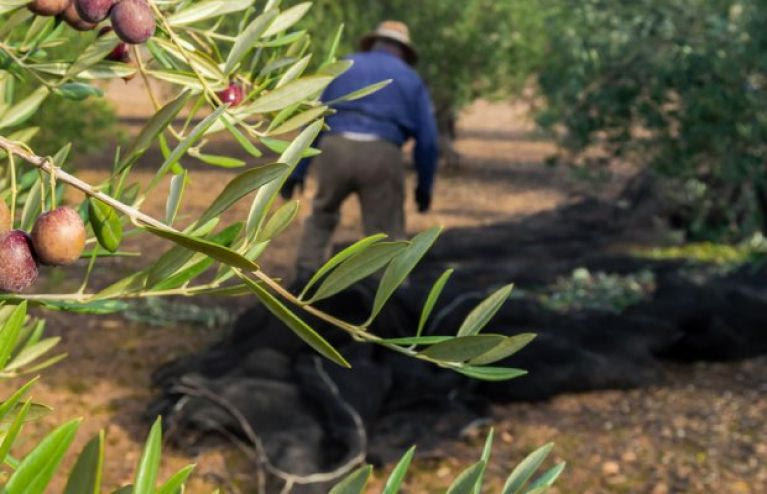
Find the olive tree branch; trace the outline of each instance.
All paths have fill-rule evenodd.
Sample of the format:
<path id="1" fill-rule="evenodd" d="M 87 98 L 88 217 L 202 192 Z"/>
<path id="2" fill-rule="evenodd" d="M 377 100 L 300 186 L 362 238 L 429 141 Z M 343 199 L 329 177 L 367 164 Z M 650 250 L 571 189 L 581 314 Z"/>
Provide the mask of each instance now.
<path id="1" fill-rule="evenodd" d="M 31 165 L 48 174 L 55 176 L 56 180 L 60 181 L 69 185 L 89 196 L 95 198 L 121 212 L 134 222 L 141 223 L 161 229 L 172 230 L 172 228 L 135 208 L 121 202 L 106 194 L 99 191 L 84 181 L 58 167 L 56 167 L 51 158 L 38 156 L 26 148 L 0 135 L 0 147 L 10 154 L 15 155 L 23 159 Z"/>
<path id="2" fill-rule="evenodd" d="M 306 304 L 285 288 L 277 281 L 261 270 L 244 273 L 240 269 L 233 268 L 236 275 L 242 279 L 255 278 L 280 297 L 309 314 L 349 334 L 358 341 L 380 345 L 394 351 L 416 359 L 427 361 L 442 367 L 451 368 L 459 368 L 462 364 L 435 360 L 412 349 L 387 342 L 382 338 L 369 332 L 367 327 L 352 324 L 337 318 L 313 306 Z M 0 135 L 0 149 L 4 149 L 9 155 L 16 155 L 45 173 L 55 175 L 56 179 L 73 187 L 88 196 L 97 199 L 119 211 L 139 226 L 143 224 L 164 230 L 179 233 L 176 229 L 108 195 L 98 191 L 91 185 L 55 166 L 50 158 L 39 156 L 27 148 Z M 124 294 L 112 298 L 143 298 L 156 296 L 187 295 L 196 289 L 217 288 L 216 282 L 206 286 L 175 289 L 162 292 L 143 291 L 132 294 Z M 24 299 L 41 301 L 48 300 L 74 300 L 81 303 L 86 303 L 95 298 L 96 294 L 75 293 L 77 294 L 23 295 Z"/>
<path id="3" fill-rule="evenodd" d="M 302 309 L 309 314 L 334 326 L 350 334 L 355 340 L 378 345 L 415 359 L 426 361 L 441 367 L 453 369 L 463 367 L 460 363 L 442 361 L 428 357 L 411 348 L 389 343 L 384 339 L 368 331 L 367 327 L 354 325 L 339 319 L 304 302 L 262 271 L 256 271 L 252 274 L 278 295 L 292 304 Z M 234 272 L 241 278 L 246 276 L 237 270 Z"/>

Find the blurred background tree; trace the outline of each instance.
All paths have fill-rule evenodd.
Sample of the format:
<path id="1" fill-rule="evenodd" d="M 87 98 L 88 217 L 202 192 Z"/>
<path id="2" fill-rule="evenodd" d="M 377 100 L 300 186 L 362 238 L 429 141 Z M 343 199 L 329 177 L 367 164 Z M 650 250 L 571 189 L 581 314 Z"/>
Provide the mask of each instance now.
<path id="1" fill-rule="evenodd" d="M 421 0 L 417 2 L 398 0 L 382 2 L 371 0 L 317 0 L 315 14 L 303 22 L 304 26 L 313 33 L 325 33 L 326 37 L 316 42 L 327 51 L 334 40 L 333 34 L 340 23 L 346 22 L 339 53 L 350 53 L 357 50 L 360 37 L 373 30 L 382 19 L 395 19 L 407 22 L 420 57 L 417 69 L 429 85 L 437 112 L 438 122 L 447 154 L 451 153 L 450 144 L 455 135 L 455 124 L 457 112 L 478 98 L 498 98 L 509 97 L 519 92 L 537 67 L 546 46 L 543 31 L 545 12 L 538 0 L 499 1 L 491 0 Z"/>
<path id="2" fill-rule="evenodd" d="M 39 127 L 39 131 L 30 143 L 43 154 L 51 155 L 70 142 L 77 142 L 76 154 L 87 154 L 102 151 L 106 145 L 113 143 L 118 132 L 117 117 L 112 106 L 102 98 L 92 98 L 82 101 L 74 101 L 54 94 L 42 104 L 39 110 L 30 120 L 30 124 Z M 58 122 L 56 127 L 51 127 L 50 122 Z"/>
<path id="3" fill-rule="evenodd" d="M 767 36 L 764 31 L 767 9 L 763 2 L 747 0 L 643 0 L 632 2 L 587 0 L 573 4 L 565 2 L 548 11 L 548 46 L 538 79 L 541 92 L 545 99 L 545 110 L 538 116 L 541 124 L 555 133 L 568 161 L 603 168 L 616 159 L 648 167 L 662 177 L 668 189 L 674 190 L 672 224 L 685 230 L 691 239 L 738 239 L 767 228 L 767 176 L 765 167 L 767 128 Z"/>
<path id="4" fill-rule="evenodd" d="M 634 2 L 542 0 L 499 1 L 487 0 L 424 0 L 420 1 L 316 0 L 316 15 L 304 19 L 302 27 L 323 37 L 315 41 L 327 51 L 334 41 L 335 26 L 346 21 L 340 52 L 349 53 L 357 49 L 357 40 L 384 18 L 407 21 L 421 56 L 418 69 L 431 87 L 449 163 L 454 157 L 450 147 L 457 111 L 478 98 L 518 97 L 524 89 L 535 88 L 540 110 L 538 122 L 555 136 L 562 149 L 560 161 L 584 166 L 579 169 L 602 172 L 616 160 L 652 170 L 672 194 L 668 196 L 672 226 L 682 229 L 690 239 L 740 239 L 767 227 L 767 179 L 764 144 L 767 125 L 765 81 L 766 37 L 762 28 L 767 16 L 765 5 L 755 0 L 641 0 Z"/>

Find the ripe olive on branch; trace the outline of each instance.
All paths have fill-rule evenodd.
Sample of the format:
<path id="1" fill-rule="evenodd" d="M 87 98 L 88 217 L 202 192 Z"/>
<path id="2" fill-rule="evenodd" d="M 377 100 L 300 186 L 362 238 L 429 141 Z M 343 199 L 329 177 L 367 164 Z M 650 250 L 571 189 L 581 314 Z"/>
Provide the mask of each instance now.
<path id="1" fill-rule="evenodd" d="M 27 4 L 28 9 L 37 15 L 48 16 L 52 16 L 60 14 L 70 5 L 71 0 L 35 0 Z"/>
<path id="2" fill-rule="evenodd" d="M 0 234 L 0 291 L 17 293 L 26 289 L 34 283 L 38 276 L 38 268 L 30 238 L 24 231 L 14 230 Z"/>
<path id="3" fill-rule="evenodd" d="M 28 8 L 37 15 L 48 16 L 57 15 L 73 28 L 80 31 L 87 31 L 95 28 L 97 24 L 108 18 L 117 35 L 123 42 L 131 44 L 140 44 L 145 42 L 154 35 L 156 28 L 156 23 L 152 9 L 146 0 L 33 0 L 27 4 Z M 118 46 L 117 51 L 128 51 Z"/>
<path id="4" fill-rule="evenodd" d="M 31 286 L 38 278 L 38 264 L 57 265 L 71 265 L 79 259 L 84 249 L 86 238 L 85 226 L 77 211 L 69 207 L 61 207 L 42 214 L 37 218 L 30 235 L 21 230 L 11 230 L 10 213 L 5 202 L 0 201 L 0 292 L 20 292 Z"/>
<path id="5" fill-rule="evenodd" d="M 108 17 L 111 10 L 118 0 L 72 0 L 80 17 L 87 22 L 98 23 L 102 21 Z"/>
<path id="6" fill-rule="evenodd" d="M 105 59 L 110 61 L 124 63 L 128 63 L 131 61 L 130 57 L 129 46 L 123 42 L 119 42 L 115 47 L 105 58 Z M 98 36 L 100 37 L 105 35 L 113 31 L 113 28 L 109 26 L 103 26 L 99 31 Z"/>
<path id="7" fill-rule="evenodd" d="M 61 15 L 65 22 L 74 29 L 80 31 L 88 31 L 93 29 L 96 27 L 96 23 L 89 22 L 81 18 L 73 2 L 67 7 Z"/>
<path id="8" fill-rule="evenodd" d="M 77 211 L 69 207 L 60 207 L 56 209 L 43 214 L 38 217 L 31 232 L 31 237 L 35 252 L 38 258 L 42 263 L 52 265 L 71 265 L 79 259 L 84 249 L 86 237 L 85 226 Z"/>
<path id="9" fill-rule="evenodd" d="M 244 98 L 244 92 L 242 86 L 236 83 L 231 83 L 227 88 L 223 90 L 216 93 L 219 98 L 224 104 L 228 104 L 232 107 L 235 107 L 241 104 Z"/>
<path id="10" fill-rule="evenodd" d="M 154 33 L 156 28 L 156 24 L 154 16 L 150 6 L 145 0 L 121 0 L 111 9 L 110 18 L 112 26 L 120 39 L 131 44 L 140 44 L 146 42 Z"/>

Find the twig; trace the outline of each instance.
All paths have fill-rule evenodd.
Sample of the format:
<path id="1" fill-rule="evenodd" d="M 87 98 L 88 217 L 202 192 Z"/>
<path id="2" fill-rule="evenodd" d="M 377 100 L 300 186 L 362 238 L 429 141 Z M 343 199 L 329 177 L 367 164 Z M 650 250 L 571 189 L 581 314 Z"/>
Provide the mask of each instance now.
<path id="1" fill-rule="evenodd" d="M 162 106 L 151 85 L 145 65 L 141 56 L 141 52 L 138 46 L 133 46 L 133 52 L 137 67 L 142 79 L 145 90 L 149 97 L 151 102 L 155 109 L 155 111 L 159 111 Z M 168 130 L 174 137 L 180 141 L 183 140 L 183 135 L 176 130 L 171 122 L 168 126 Z"/>
<path id="2" fill-rule="evenodd" d="M 0 147 L 10 154 L 15 154 L 29 163 L 48 174 L 55 175 L 56 179 L 77 189 L 89 196 L 97 199 L 128 216 L 133 221 L 161 229 L 175 231 L 174 229 L 144 213 L 115 199 L 108 195 L 94 189 L 91 185 L 55 166 L 50 158 L 41 157 L 0 135 Z"/>
<path id="3" fill-rule="evenodd" d="M 148 77 L 139 48 L 134 45 L 132 49 L 133 49 L 134 59 L 135 57 L 138 70 L 142 78 L 145 87 L 151 101 L 155 109 L 155 111 L 159 111 L 161 106 L 154 93 L 151 87 Z"/>
<path id="4" fill-rule="evenodd" d="M 15 159 L 14 154 L 9 152 L 8 155 L 11 178 L 11 194 L 10 217 L 10 222 L 13 226 L 15 219 L 16 212 L 17 192 L 17 179 L 16 172 Z"/>

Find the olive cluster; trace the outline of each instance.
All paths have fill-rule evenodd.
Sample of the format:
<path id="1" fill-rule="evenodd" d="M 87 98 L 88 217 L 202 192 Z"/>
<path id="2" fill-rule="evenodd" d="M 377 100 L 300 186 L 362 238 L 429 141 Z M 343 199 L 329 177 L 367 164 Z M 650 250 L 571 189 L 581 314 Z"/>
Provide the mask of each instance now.
<path id="1" fill-rule="evenodd" d="M 127 43 L 134 44 L 141 44 L 148 40 L 155 32 L 156 24 L 152 10 L 146 0 L 33 0 L 28 5 L 29 9 L 36 14 L 46 16 L 59 16 L 68 24 L 75 29 L 85 31 L 93 29 L 108 17 L 114 30 L 120 39 Z"/>
<path id="2" fill-rule="evenodd" d="M 40 215 L 35 222 L 30 234 L 20 230 L 12 230 L 11 215 L 6 203 L 0 200 L 0 292 L 20 292 L 31 286 L 38 279 L 38 265 L 70 265 L 77 261 L 82 254 L 86 239 L 86 232 L 84 224 L 77 211 L 69 207 L 61 207 Z"/>

